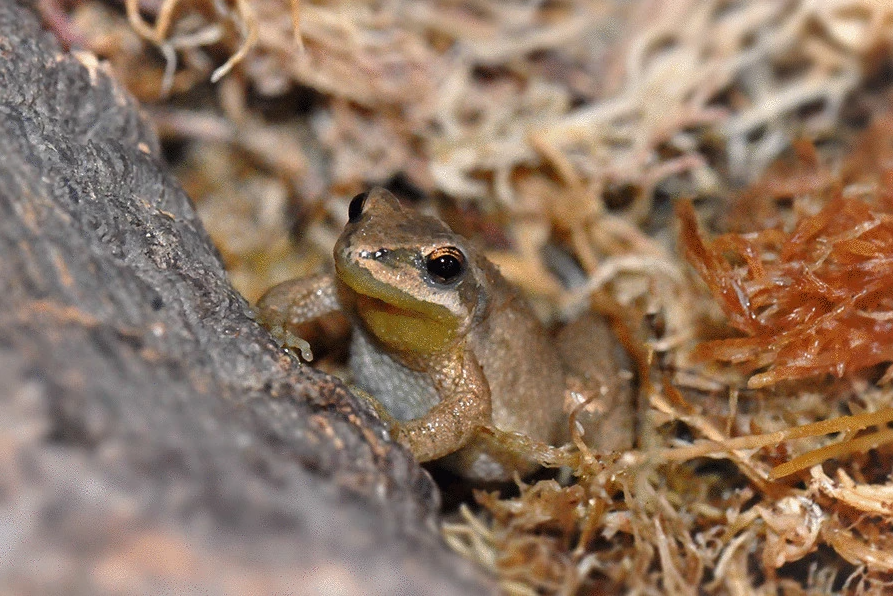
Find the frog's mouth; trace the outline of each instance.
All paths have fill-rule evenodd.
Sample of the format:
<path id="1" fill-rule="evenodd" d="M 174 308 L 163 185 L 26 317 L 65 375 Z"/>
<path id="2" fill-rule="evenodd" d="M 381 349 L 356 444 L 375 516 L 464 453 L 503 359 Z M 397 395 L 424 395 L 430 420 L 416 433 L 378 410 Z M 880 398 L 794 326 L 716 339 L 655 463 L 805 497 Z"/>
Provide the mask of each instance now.
<path id="1" fill-rule="evenodd" d="M 380 341 L 394 350 L 428 354 L 443 349 L 456 338 L 459 325 L 455 316 L 444 306 L 419 300 L 400 290 L 378 281 L 364 269 L 353 267 L 338 267 L 338 276 L 349 294 L 348 298 L 367 329 Z"/>

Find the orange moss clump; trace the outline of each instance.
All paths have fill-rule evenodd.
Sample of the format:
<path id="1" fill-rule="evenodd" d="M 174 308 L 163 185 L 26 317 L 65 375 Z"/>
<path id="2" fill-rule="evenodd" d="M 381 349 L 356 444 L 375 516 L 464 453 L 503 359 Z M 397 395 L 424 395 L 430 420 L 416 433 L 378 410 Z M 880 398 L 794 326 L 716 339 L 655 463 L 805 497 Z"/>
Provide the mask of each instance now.
<path id="1" fill-rule="evenodd" d="M 748 370 L 766 369 L 750 378 L 747 386 L 757 388 L 789 380 L 830 373 L 839 377 L 849 372 L 893 360 L 893 177 L 887 177 L 875 205 L 837 195 L 819 213 L 801 219 L 790 234 L 775 228 L 750 234 L 726 234 L 706 243 L 699 235 L 694 209 L 689 201 L 680 202 L 677 213 L 681 221 L 681 241 L 684 253 L 706 283 L 735 328 L 745 333 L 746 337 L 708 341 L 697 347 L 697 356 L 740 364 Z"/>

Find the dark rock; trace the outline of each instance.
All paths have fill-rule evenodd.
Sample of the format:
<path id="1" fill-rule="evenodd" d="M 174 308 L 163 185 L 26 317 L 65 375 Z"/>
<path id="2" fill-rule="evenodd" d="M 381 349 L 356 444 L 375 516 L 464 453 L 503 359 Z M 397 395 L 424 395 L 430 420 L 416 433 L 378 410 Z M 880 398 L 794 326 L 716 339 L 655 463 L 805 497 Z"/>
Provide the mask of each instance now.
<path id="1" fill-rule="evenodd" d="M 0 0 L 0 470 L 0 589 L 3 593 L 126 594 L 148 593 L 205 594 L 469 594 L 490 592 L 493 586 L 441 542 L 436 525 L 436 487 L 405 450 L 391 443 L 370 409 L 334 380 L 287 357 L 251 318 L 246 302 L 228 283 L 220 261 L 188 198 L 166 171 L 155 134 L 134 101 L 89 54 L 63 54 L 28 9 L 9 0 Z"/>

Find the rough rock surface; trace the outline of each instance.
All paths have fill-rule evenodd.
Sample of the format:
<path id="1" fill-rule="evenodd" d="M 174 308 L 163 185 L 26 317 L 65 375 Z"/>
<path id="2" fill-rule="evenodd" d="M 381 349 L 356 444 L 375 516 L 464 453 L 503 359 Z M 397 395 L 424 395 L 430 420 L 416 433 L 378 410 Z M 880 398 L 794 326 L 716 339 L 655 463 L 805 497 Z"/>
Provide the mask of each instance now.
<path id="1" fill-rule="evenodd" d="M 372 414 L 337 382 L 286 357 L 249 315 L 246 302 L 233 290 L 188 198 L 165 170 L 156 136 L 135 103 L 90 55 L 64 54 L 25 6 L 0 0 L 0 477 L 0 593 L 131 594 L 145 593 L 208 594 L 471 594 L 491 592 L 493 586 L 441 543 L 436 527 L 437 489 L 406 452 L 390 443 Z"/>

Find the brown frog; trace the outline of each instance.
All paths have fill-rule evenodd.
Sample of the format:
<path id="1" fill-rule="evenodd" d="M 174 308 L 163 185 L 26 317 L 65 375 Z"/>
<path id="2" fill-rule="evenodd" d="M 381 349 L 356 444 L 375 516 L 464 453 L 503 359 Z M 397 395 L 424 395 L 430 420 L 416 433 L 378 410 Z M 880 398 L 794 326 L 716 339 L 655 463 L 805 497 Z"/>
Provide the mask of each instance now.
<path id="1" fill-rule="evenodd" d="M 525 474 L 537 468 L 513 441 L 499 440 L 516 432 L 543 443 L 559 445 L 569 438 L 568 410 L 575 404 L 568 386 L 596 385 L 600 396 L 586 429 L 587 442 L 601 449 L 627 449 L 631 441 L 632 413 L 628 375 L 619 374 L 624 357 L 602 319 L 586 315 L 553 338 L 544 328 L 519 293 L 500 274 L 496 267 L 441 221 L 404 208 L 388 190 L 377 188 L 351 200 L 348 221 L 334 248 L 335 274 L 288 281 L 271 288 L 257 304 L 261 321 L 280 339 L 293 339 L 300 325 L 334 311 L 343 311 L 353 322 L 350 365 L 356 385 L 376 399 L 393 438 L 407 446 L 419 461 L 435 460 L 464 477 L 485 481 L 510 479 L 515 472 Z M 480 431 L 485 428 L 497 429 L 496 434 Z"/>

